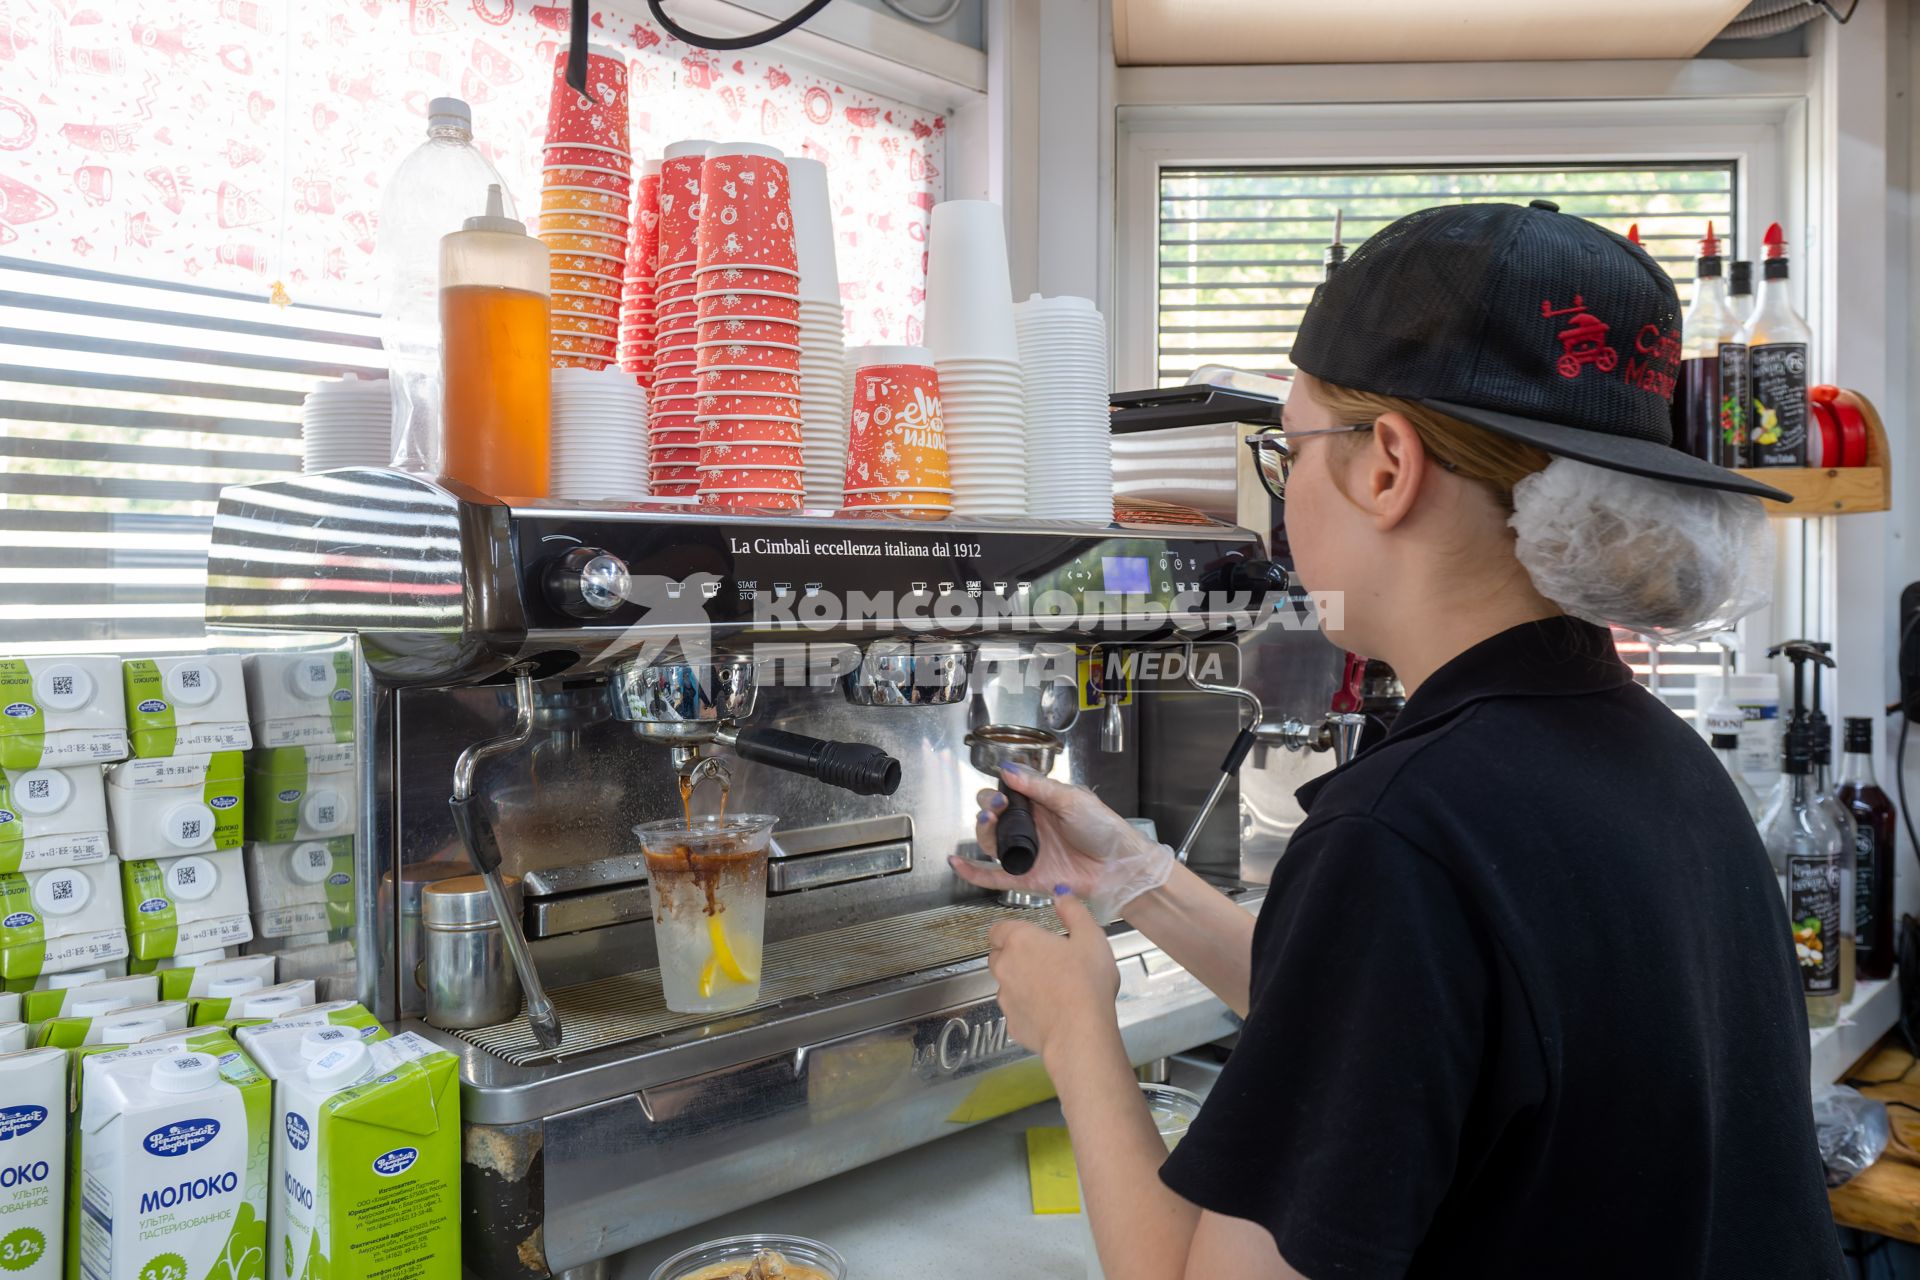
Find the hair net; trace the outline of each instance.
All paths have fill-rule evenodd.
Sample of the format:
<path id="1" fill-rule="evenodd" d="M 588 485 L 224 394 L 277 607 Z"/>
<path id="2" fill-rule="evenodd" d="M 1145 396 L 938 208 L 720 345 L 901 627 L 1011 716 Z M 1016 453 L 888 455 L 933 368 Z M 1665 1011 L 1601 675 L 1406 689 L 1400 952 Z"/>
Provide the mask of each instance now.
<path id="1" fill-rule="evenodd" d="M 1665 643 L 1705 638 L 1766 604 L 1772 595 L 1773 545 L 1759 498 L 1641 477 L 1559 457 L 1545 468 L 1517 482 L 1513 492 L 1516 555 L 1541 594 L 1582 620 L 1618 626 Z"/>

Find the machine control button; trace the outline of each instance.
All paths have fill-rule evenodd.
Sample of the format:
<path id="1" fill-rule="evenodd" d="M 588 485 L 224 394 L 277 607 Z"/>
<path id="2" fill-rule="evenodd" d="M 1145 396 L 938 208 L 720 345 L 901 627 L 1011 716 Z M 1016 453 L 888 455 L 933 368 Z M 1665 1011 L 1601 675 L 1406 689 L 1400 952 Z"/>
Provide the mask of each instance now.
<path id="1" fill-rule="evenodd" d="M 548 597 L 556 607 L 573 617 L 596 621 L 618 608 L 629 597 L 631 586 L 627 565 L 619 558 L 600 548 L 579 546 L 571 549 L 549 565 L 545 585 Z"/>
<path id="2" fill-rule="evenodd" d="M 811 582 L 804 584 L 803 591 L 805 598 L 813 598 L 819 596 L 823 588 L 823 584 L 819 582 Z"/>
<path id="3" fill-rule="evenodd" d="M 938 594 L 943 597 L 951 595 L 954 588 L 954 583 L 947 581 L 938 583 Z"/>
<path id="4" fill-rule="evenodd" d="M 920 582 L 913 582 L 911 585 L 911 594 L 919 595 L 926 594 L 928 590 L 928 584 L 922 581 Z"/>

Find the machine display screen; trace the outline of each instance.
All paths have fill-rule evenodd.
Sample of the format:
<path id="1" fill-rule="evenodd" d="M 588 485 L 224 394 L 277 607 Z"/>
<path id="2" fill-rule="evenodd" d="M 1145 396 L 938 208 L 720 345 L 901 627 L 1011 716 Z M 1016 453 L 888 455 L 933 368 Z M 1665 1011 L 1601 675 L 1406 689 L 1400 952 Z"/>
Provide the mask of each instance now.
<path id="1" fill-rule="evenodd" d="M 1111 594 L 1134 594 L 1145 595 L 1151 591 L 1147 558 L 1142 556 L 1111 556 L 1102 558 L 1104 591 Z"/>

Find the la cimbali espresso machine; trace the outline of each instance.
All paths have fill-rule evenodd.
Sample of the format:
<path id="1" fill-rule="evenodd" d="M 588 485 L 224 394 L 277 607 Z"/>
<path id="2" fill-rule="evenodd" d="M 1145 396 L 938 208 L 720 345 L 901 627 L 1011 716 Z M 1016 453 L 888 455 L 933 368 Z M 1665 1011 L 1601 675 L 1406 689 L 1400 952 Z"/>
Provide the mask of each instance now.
<path id="1" fill-rule="evenodd" d="M 326 984 L 457 1053 L 462 1070 L 468 1265 L 479 1275 L 538 1277 L 586 1267 L 631 1246 L 1050 1096 L 1040 1064 L 1008 1040 L 985 959 L 988 927 L 1029 910 L 955 878 L 946 857 L 975 856 L 973 730 L 1000 724 L 1056 735 L 1052 775 L 1089 786 L 1121 813 L 1155 820 L 1163 837 L 1251 912 L 1262 890 L 1241 880 L 1237 801 L 1200 813 L 1203 798 L 1230 785 L 1253 728 L 1233 687 L 1237 642 L 1287 609 L 1283 580 L 1251 533 L 1184 512 L 1123 513 L 1112 526 L 706 514 L 682 505 L 512 503 L 396 471 L 334 471 L 224 491 L 213 531 L 206 616 L 222 643 L 339 646 L 354 654 L 361 790 L 358 921 L 351 962 Z M 727 1014 L 678 1014 L 664 1006 L 638 823 L 712 809 L 722 781 L 729 812 L 776 814 L 759 1004 Z M 503 895 L 538 978 L 525 989 L 532 1008 L 456 1029 L 427 1023 L 428 983 L 465 984 L 476 1009 L 512 967 L 428 973 L 426 887 L 475 872 L 449 800 L 460 789 L 512 892 Z M 1108 932 L 1123 975 L 1118 1010 L 1130 1055 L 1142 1063 L 1230 1033 L 1227 1009 L 1146 939 L 1118 922 Z M 498 927 L 484 904 L 465 924 Z"/>

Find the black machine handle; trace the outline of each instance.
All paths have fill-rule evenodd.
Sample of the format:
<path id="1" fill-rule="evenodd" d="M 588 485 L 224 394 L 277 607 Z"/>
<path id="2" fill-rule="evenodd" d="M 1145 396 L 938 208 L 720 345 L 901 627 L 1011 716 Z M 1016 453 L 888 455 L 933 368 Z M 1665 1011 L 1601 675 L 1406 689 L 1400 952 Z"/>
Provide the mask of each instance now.
<path id="1" fill-rule="evenodd" d="M 1220 772 L 1227 775 L 1234 775 L 1257 741 L 1253 728 L 1242 727 L 1233 741 L 1220 768 Z"/>
<path id="2" fill-rule="evenodd" d="M 449 802 L 457 831 L 478 871 L 484 875 L 496 873 L 501 864 L 502 857 L 495 834 L 481 807 L 477 797 L 451 798 Z"/>
<path id="3" fill-rule="evenodd" d="M 742 759 L 802 774 L 861 795 L 893 795 L 901 781 L 901 764 L 880 748 L 869 744 L 824 740 L 773 728 L 751 727 L 738 729 L 730 744 Z"/>
<path id="4" fill-rule="evenodd" d="M 1006 803 L 995 824 L 995 839 L 1000 865 L 1009 874 L 1017 876 L 1028 874 L 1036 863 L 1038 851 L 1038 836 L 1028 797 L 1007 787 L 1003 782 L 1000 789 Z"/>

